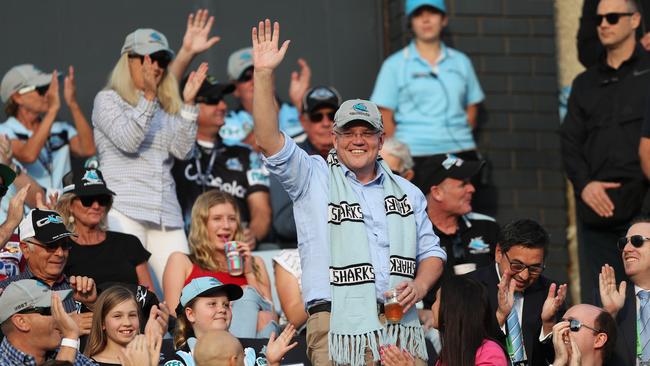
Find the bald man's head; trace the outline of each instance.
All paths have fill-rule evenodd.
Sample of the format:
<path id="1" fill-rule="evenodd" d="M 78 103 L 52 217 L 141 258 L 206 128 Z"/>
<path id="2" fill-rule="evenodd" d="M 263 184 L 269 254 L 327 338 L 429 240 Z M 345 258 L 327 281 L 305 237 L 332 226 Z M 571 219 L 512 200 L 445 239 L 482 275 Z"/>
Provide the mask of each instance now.
<path id="1" fill-rule="evenodd" d="M 601 308 L 587 304 L 580 304 L 569 308 L 563 317 L 563 320 L 569 320 L 574 319 L 579 321 L 583 326 L 573 333 L 579 348 L 583 355 L 599 353 L 599 358 L 603 361 L 607 360 L 613 351 L 616 341 L 617 334 L 616 329 L 616 324 L 611 315 Z"/>
<path id="2" fill-rule="evenodd" d="M 196 366 L 244 366 L 244 355 L 243 348 L 238 339 L 225 330 L 213 331 L 204 334 L 197 342 L 193 354 Z"/>

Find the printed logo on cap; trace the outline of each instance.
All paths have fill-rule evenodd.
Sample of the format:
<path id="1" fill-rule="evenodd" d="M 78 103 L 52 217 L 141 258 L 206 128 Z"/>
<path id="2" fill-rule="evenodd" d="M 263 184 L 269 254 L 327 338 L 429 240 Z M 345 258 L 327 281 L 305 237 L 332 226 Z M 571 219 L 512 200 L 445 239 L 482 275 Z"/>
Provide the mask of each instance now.
<path id="1" fill-rule="evenodd" d="M 51 214 L 46 217 L 41 219 L 36 222 L 37 226 L 38 227 L 42 227 L 49 224 L 63 224 L 63 221 L 61 217 L 57 215 Z"/>
<path id="2" fill-rule="evenodd" d="M 244 52 L 240 54 L 240 60 L 243 61 L 248 61 L 252 59 L 252 53 L 248 52 Z"/>
<path id="3" fill-rule="evenodd" d="M 82 182 L 84 183 L 84 186 L 91 185 L 100 184 L 102 186 L 103 182 L 99 177 L 96 170 L 87 170 L 82 178 Z"/>
<path id="4" fill-rule="evenodd" d="M 359 104 L 355 104 L 352 108 L 357 111 L 364 112 L 368 113 L 368 110 L 366 106 L 362 103 L 357 103 Z"/>
<path id="5" fill-rule="evenodd" d="M 447 170 L 451 169 L 454 165 L 459 167 L 462 166 L 462 165 L 464 161 L 461 159 L 452 154 L 447 154 L 447 158 L 442 162 L 442 166 Z"/>
<path id="6" fill-rule="evenodd" d="M 309 95 L 309 98 L 319 100 L 326 100 L 335 97 L 334 93 L 329 90 L 330 89 L 323 88 L 319 88 L 315 90 Z"/>
<path id="7" fill-rule="evenodd" d="M 164 46 L 164 42 L 161 36 L 161 35 L 156 32 L 152 32 L 150 35 L 150 42 L 153 43 L 158 43 Z"/>

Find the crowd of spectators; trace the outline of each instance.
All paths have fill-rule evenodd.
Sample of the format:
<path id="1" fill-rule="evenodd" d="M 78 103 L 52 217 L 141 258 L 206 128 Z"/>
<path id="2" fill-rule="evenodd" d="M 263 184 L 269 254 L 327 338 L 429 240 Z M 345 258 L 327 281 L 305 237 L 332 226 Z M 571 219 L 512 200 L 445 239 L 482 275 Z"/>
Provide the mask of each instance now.
<path id="1" fill-rule="evenodd" d="M 583 302 L 567 309 L 567 286 L 544 276 L 550 240 L 545 227 L 525 217 L 500 226 L 495 219 L 472 210 L 476 178 L 486 166 L 472 136 L 483 94 L 469 57 L 443 43 L 441 35 L 449 20 L 444 0 L 406 0 L 405 12 L 413 37 L 408 46 L 385 59 L 368 99 L 344 100 L 334 86 L 310 86 L 312 70 L 303 58 L 290 77 L 289 102 L 283 102 L 276 94 L 275 74 L 291 43 L 280 39 L 280 24 L 264 19 L 252 28 L 252 45 L 229 55 L 226 81 L 219 81 L 206 62 L 187 72 L 194 58 L 220 42 L 211 32 L 215 20 L 205 9 L 189 15 L 181 48 L 175 53 L 161 31 L 139 28 L 127 35 L 105 86 L 95 97 L 90 124 L 78 104 L 74 71 L 45 73 L 32 64 L 17 65 L 5 73 L 0 85 L 7 120 L 0 124 L 0 184 L 4 221 L 0 228 L 0 363 L 4 365 L 278 365 L 301 341 L 311 364 L 460 365 L 629 365 L 650 363 L 650 231 L 648 183 L 650 172 L 649 56 L 647 34 L 638 35 L 642 10 L 634 0 L 585 1 L 580 33 L 581 59 L 589 68 L 575 79 L 560 134 L 563 162 L 576 197 Z M 58 121 L 62 94 L 74 123 Z M 250 339 L 265 339 L 266 347 L 245 346 Z M 71 156 L 88 161 L 72 170 Z M 224 101 L 229 95 L 237 100 L 232 109 Z"/>

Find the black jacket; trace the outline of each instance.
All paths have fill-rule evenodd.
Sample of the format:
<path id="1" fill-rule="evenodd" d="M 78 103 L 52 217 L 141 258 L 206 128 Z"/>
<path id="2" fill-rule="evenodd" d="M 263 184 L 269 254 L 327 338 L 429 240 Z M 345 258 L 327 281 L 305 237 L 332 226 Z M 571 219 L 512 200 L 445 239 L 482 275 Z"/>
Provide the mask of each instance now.
<path id="1" fill-rule="evenodd" d="M 553 345 L 551 339 L 543 343 L 539 342 L 539 338 L 542 326 L 541 315 L 542 308 L 552 281 L 541 275 L 537 281 L 525 290 L 523 294 L 524 298 L 522 320 L 522 330 L 528 365 L 533 366 L 546 366 L 554 361 L 554 354 Z M 494 324 L 498 324 L 496 320 L 496 311 L 498 307 L 497 293 L 499 280 L 494 263 L 465 275 L 484 284 L 488 292 L 491 313 L 495 316 Z M 499 340 L 504 348 L 506 347 L 506 337 L 500 329 L 496 329 L 493 333 L 501 336 Z M 556 315 L 557 320 L 560 320 L 567 307 L 563 304 Z"/>
<path id="2" fill-rule="evenodd" d="M 634 284 L 628 281 L 629 284 L 626 290 L 625 302 L 623 307 L 618 313 L 616 318 L 617 330 L 617 338 L 615 351 L 611 358 L 606 364 L 611 366 L 624 365 L 635 365 L 636 359 L 636 320 L 637 316 L 636 305 L 636 298 Z"/>

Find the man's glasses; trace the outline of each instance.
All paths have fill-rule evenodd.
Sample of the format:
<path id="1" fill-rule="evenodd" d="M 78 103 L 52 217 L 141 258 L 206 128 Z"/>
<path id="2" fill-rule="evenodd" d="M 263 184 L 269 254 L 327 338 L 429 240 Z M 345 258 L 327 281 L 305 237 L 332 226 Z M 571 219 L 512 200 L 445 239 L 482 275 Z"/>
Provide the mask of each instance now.
<path id="1" fill-rule="evenodd" d="M 642 246 L 645 242 L 646 241 L 650 240 L 650 238 L 642 236 L 643 235 L 633 235 L 629 237 L 622 237 L 618 239 L 617 243 L 619 250 L 624 250 L 624 249 L 628 242 L 632 244 L 635 248 L 638 248 Z"/>
<path id="2" fill-rule="evenodd" d="M 587 324 L 580 323 L 582 322 L 576 319 L 561 319 L 564 321 L 568 321 L 569 323 L 569 327 L 570 331 L 575 332 L 579 332 L 580 328 L 584 327 L 596 333 L 602 333 L 602 331 L 586 325 Z"/>
<path id="3" fill-rule="evenodd" d="M 326 113 L 320 112 L 309 113 L 309 120 L 313 123 L 317 123 L 322 121 L 325 116 L 327 116 L 330 121 L 334 121 L 335 113 L 336 112 L 328 112 Z"/>
<path id="4" fill-rule="evenodd" d="M 64 240 L 59 240 L 51 243 L 45 244 L 38 243 L 33 241 L 25 241 L 25 242 L 41 247 L 47 251 L 50 252 L 54 252 L 59 248 L 60 248 L 65 251 L 71 249 L 72 247 L 72 242 L 68 239 L 62 239 Z"/>
<path id="5" fill-rule="evenodd" d="M 237 80 L 238 83 L 242 83 L 250 81 L 253 78 L 254 72 L 253 68 L 248 68 L 247 70 L 243 72 Z"/>
<path id="6" fill-rule="evenodd" d="M 527 265 L 518 261 L 512 262 L 505 251 L 504 254 L 508 262 L 509 262 L 510 268 L 513 272 L 518 273 L 522 272 L 527 269 L 531 275 L 536 275 L 541 274 L 544 270 L 546 266 L 538 264 L 532 265 Z"/>
<path id="7" fill-rule="evenodd" d="M 617 13 L 613 12 L 615 13 L 608 13 L 603 15 L 599 14 L 596 15 L 596 24 L 601 26 L 603 18 L 604 19 L 606 19 L 607 23 L 611 25 L 616 25 L 619 21 L 620 18 L 624 16 L 631 16 L 635 13 Z"/>
<path id="8" fill-rule="evenodd" d="M 43 316 L 50 316 L 51 314 L 51 308 L 49 307 L 31 307 L 22 310 L 17 313 L 22 314 L 39 314 Z"/>
<path id="9" fill-rule="evenodd" d="M 91 207 L 96 201 L 100 206 L 104 207 L 108 206 L 111 202 L 111 196 L 105 195 L 101 195 L 99 196 L 86 196 L 78 197 L 80 201 L 84 207 Z"/>
<path id="10" fill-rule="evenodd" d="M 155 62 L 161 69 L 165 70 L 171 62 L 172 58 L 170 54 L 166 51 L 159 51 L 149 55 L 149 56 L 153 64 Z M 131 54 L 127 57 L 131 58 L 135 58 L 139 59 L 142 64 L 145 56 L 136 54 Z"/>

